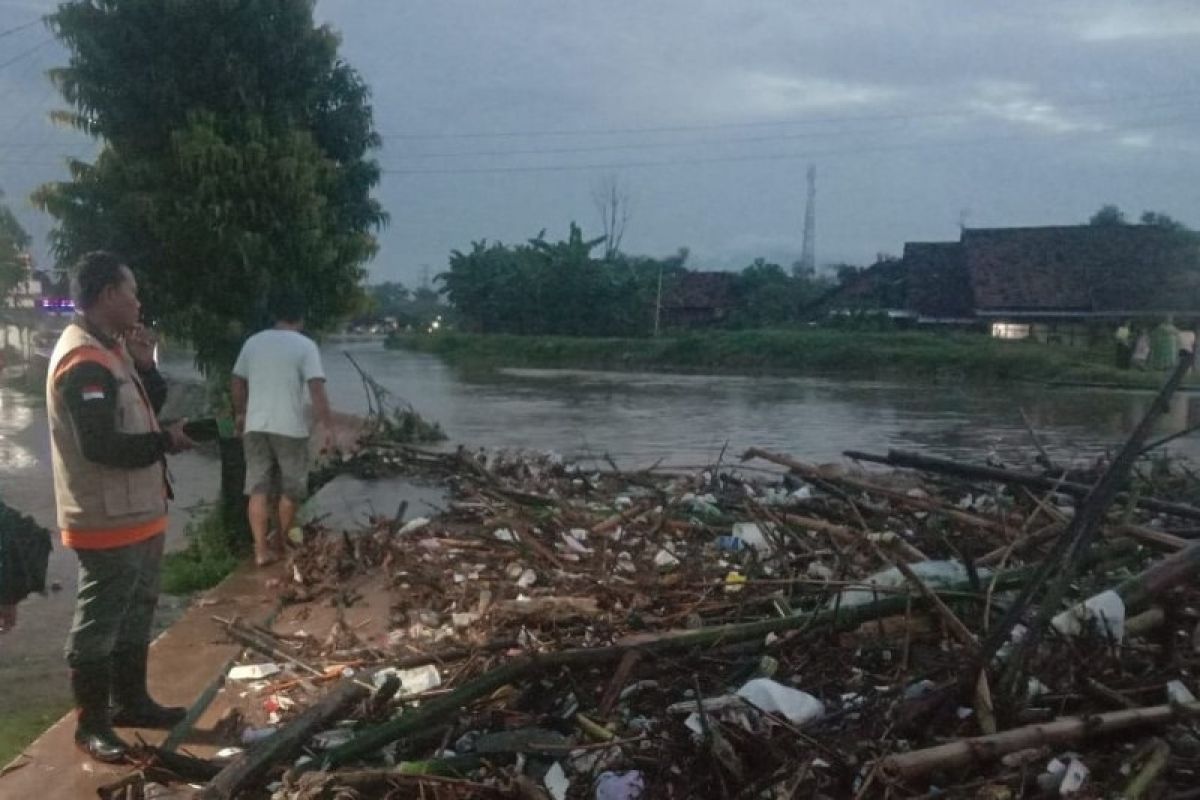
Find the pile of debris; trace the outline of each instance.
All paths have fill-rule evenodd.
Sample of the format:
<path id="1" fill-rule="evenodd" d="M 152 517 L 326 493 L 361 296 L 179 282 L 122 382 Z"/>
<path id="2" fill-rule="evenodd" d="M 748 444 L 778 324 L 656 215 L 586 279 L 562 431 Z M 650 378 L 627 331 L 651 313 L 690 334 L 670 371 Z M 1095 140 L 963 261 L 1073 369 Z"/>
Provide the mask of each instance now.
<path id="1" fill-rule="evenodd" d="M 228 678 L 242 682 L 254 703 L 229 724 L 229 763 L 206 763 L 202 797 L 343 798 L 703 798 L 884 797 L 1011 798 L 1035 796 L 1195 797 L 1200 761 L 1196 667 L 1200 660 L 1200 597 L 1191 579 L 1200 565 L 1195 482 L 1183 466 L 1147 460 L 1148 422 L 1107 462 L 1072 474 L 1048 464 L 1037 474 L 903 454 L 858 454 L 854 466 L 813 466 L 779 454 L 750 449 L 739 465 L 719 464 L 697 474 L 586 469 L 544 456 L 431 451 L 389 445 L 396 464 L 449 481 L 454 501 L 434 518 L 377 519 L 367 530 L 344 534 L 312 528 L 289 562 L 287 600 L 352 603 L 356 576 L 384 575 L 393 597 L 387 640 L 362 641 L 350 625 L 319 641 L 229 619 L 228 634 L 248 650 Z M 859 463 L 885 461 L 895 470 L 867 471 Z"/>

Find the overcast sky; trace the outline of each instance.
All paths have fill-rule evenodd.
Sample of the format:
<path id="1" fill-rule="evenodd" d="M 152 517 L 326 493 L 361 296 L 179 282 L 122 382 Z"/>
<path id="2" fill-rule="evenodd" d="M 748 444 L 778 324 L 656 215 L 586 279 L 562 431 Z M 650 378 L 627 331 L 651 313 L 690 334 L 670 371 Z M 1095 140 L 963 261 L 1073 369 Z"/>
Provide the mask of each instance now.
<path id="1" fill-rule="evenodd" d="M 954 240 L 961 222 L 976 227 L 1081 223 L 1103 203 L 1116 203 L 1132 216 L 1153 208 L 1200 228 L 1200 1 L 1029 0 L 970 4 L 957 0 L 640 0 L 319 0 L 316 14 L 343 35 L 343 54 L 369 82 L 384 146 L 377 156 L 386 173 L 377 194 L 392 217 L 371 270 L 373 278 L 417 282 L 425 264 L 433 275 L 444 269 L 449 252 L 483 238 L 515 243 L 545 230 L 560 239 L 574 219 L 591 235 L 600 229 L 592 189 L 614 175 L 634 201 L 624 250 L 654 256 L 690 247 L 693 268 L 734 268 L 761 255 L 787 264 L 799 256 L 803 228 L 806 166 L 817 165 L 816 242 L 818 263 L 872 261 L 878 252 L 899 253 L 906 240 Z M 40 23 L 0 35 L 0 184 L 23 224 L 36 235 L 42 262 L 50 221 L 30 206 L 27 195 L 39 182 L 64 177 L 63 157 L 90 153 L 87 141 L 46 121 L 58 99 L 45 78 L 46 69 L 65 62 L 65 53 Z M 0 0 L 0 31 L 11 31 L 55 7 L 46 0 Z"/>

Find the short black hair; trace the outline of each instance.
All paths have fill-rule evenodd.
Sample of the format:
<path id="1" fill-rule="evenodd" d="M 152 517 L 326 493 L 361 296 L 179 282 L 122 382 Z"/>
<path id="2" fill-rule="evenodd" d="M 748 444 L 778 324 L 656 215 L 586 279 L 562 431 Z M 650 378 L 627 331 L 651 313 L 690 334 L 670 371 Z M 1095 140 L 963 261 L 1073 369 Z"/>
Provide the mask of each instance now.
<path id="1" fill-rule="evenodd" d="M 82 256 L 73 269 L 72 284 L 72 294 L 75 306 L 83 311 L 93 307 L 105 289 L 120 284 L 125 278 L 125 262 L 113 253 L 105 251 L 92 251 Z"/>
<path id="2" fill-rule="evenodd" d="M 303 322 L 305 315 L 305 305 L 303 295 L 293 290 L 284 290 L 272 291 L 269 301 L 268 309 L 275 322 L 298 323 Z"/>

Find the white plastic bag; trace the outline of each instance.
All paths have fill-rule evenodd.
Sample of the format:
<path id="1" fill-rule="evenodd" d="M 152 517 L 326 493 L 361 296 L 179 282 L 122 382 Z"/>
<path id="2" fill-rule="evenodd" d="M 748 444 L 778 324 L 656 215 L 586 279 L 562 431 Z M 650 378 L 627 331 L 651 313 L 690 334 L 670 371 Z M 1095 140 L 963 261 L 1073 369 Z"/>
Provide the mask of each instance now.
<path id="1" fill-rule="evenodd" d="M 792 724 L 800 726 L 821 718 L 825 712 L 823 703 L 815 697 L 806 693 L 779 683 L 769 678 L 757 678 L 748 682 L 739 689 L 737 694 L 751 704 L 765 712 L 782 714 Z"/>

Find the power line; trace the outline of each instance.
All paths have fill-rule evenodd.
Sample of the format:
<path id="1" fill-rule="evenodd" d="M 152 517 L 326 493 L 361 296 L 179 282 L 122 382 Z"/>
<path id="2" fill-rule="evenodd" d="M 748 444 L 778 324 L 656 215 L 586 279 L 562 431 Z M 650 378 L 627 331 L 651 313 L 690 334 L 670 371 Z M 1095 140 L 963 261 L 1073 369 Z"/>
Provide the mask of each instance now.
<path id="1" fill-rule="evenodd" d="M 42 18 L 37 18 L 26 23 L 0 31 L 0 38 L 3 38 L 9 35 L 29 28 L 42 22 Z"/>
<path id="2" fill-rule="evenodd" d="M 623 135 L 647 133 L 673 133 L 728 129 L 773 127 L 869 121 L 908 120 L 914 119 L 961 116 L 966 110 L 961 109 L 931 109 L 923 111 L 892 112 L 881 114 L 800 118 L 790 120 L 733 122 L 685 125 L 612 128 L 534 129 L 491 132 L 482 131 L 437 133 L 402 132 L 380 133 L 381 138 L 421 140 L 472 139 L 527 137 L 548 137 L 602 135 Z M 1199 96 L 1197 89 L 1145 95 L 1132 95 L 1058 103 L 1055 109 L 1092 107 Z"/>
<path id="3" fill-rule="evenodd" d="M 382 168 L 382 174 L 409 175 L 451 175 L 559 172 L 734 163 L 784 161 L 940 148 L 969 147 L 1000 143 L 1025 141 L 1035 134 L 1027 133 L 1004 136 L 982 137 L 971 139 L 899 143 L 786 153 L 756 154 L 600 163 L 466 168 L 424 169 Z M 1159 129 L 1200 122 L 1200 118 L 1192 116 L 1179 116 L 1141 124 L 1125 133 Z M 1094 138 L 1120 135 L 1122 131 L 1100 130 L 1066 134 L 1067 138 Z M 0 163 L 21 164 L 39 163 L 48 164 L 55 162 L 34 162 L 21 159 L 0 159 Z"/>
<path id="4" fill-rule="evenodd" d="M 0 63 L 0 69 L 3 69 L 22 60 L 48 44 L 54 40 L 54 36 L 49 36 L 36 45 L 9 59 Z"/>
<path id="5" fill-rule="evenodd" d="M 666 149 L 713 145 L 734 145 L 828 138 L 832 137 L 843 138 L 847 136 L 891 134 L 908 128 L 909 119 L 903 119 L 904 124 L 894 128 L 846 129 L 823 131 L 811 131 L 763 136 L 724 138 L 703 138 L 673 141 L 623 143 L 619 144 L 575 146 L 571 147 L 494 150 L 473 150 L 425 153 L 404 153 L 399 157 L 408 160 L 443 158 L 496 157 L 612 152 L 616 151 Z M 1143 111 L 1154 110 L 1162 106 L 1150 106 L 1139 110 Z M 955 112 L 955 116 L 969 116 L 963 112 Z"/>
<path id="6" fill-rule="evenodd" d="M 588 171 L 732 163 L 810 160 L 829 157 L 944 147 L 966 147 L 1026 140 L 1030 134 L 952 141 L 936 141 L 788 153 L 762 154 L 598 163 L 468 168 L 417 169 L 381 168 L 383 174 L 408 175 L 453 175 Z M 1160 128 L 1200 121 L 1191 117 L 1182 117 L 1151 124 L 1139 124 L 1134 131 Z M 1117 130 L 1078 132 L 1077 137 L 1117 135 Z"/>
<path id="7" fill-rule="evenodd" d="M 466 151 L 431 153 L 406 153 L 400 157 L 408 159 L 449 158 L 464 157 L 499 157 L 510 156 L 610 152 L 614 151 L 648 149 L 664 149 L 695 146 L 775 142 L 861 134 L 892 133 L 907 126 L 901 126 L 894 130 L 884 129 L 858 130 L 815 131 L 754 137 L 714 138 L 659 142 L 640 142 L 604 145 L 552 148 L 533 148 L 516 150 Z"/>

